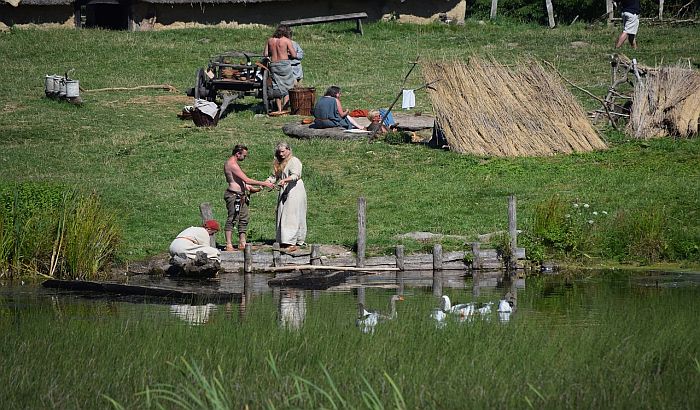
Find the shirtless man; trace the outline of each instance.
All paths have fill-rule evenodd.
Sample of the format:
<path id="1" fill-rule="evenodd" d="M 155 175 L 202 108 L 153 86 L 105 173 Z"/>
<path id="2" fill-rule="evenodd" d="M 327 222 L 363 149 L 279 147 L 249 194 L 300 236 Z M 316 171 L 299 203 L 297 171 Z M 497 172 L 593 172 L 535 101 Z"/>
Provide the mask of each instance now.
<path id="1" fill-rule="evenodd" d="M 296 79 L 294 75 L 291 63 L 290 58 L 297 59 L 297 53 L 291 40 L 289 27 L 283 25 L 279 25 L 272 37 L 267 40 L 263 53 L 263 57 L 269 57 L 271 61 L 269 65 L 270 73 L 273 83 L 272 95 L 275 99 L 278 110 L 277 114 L 281 113 L 284 106 L 289 100 L 289 91 L 295 84 Z"/>
<path id="2" fill-rule="evenodd" d="M 239 235 L 239 249 L 244 249 L 246 244 L 246 236 L 249 212 L 248 211 L 249 197 L 247 193 L 248 187 L 252 185 L 263 186 L 270 188 L 275 188 L 273 183 L 266 181 L 259 181 L 249 178 L 241 169 L 239 163 L 247 158 L 248 152 L 247 146 L 239 145 L 234 146 L 231 157 L 224 163 L 224 172 L 228 185 L 224 195 L 228 213 L 227 221 L 225 225 L 226 251 L 233 251 L 232 234 L 234 223 L 237 223 Z"/>

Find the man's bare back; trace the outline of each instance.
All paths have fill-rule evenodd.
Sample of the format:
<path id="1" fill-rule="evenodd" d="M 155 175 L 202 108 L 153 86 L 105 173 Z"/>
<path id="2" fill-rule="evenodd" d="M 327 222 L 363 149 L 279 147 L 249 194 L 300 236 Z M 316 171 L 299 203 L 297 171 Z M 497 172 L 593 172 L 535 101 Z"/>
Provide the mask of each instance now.
<path id="1" fill-rule="evenodd" d="M 286 37 L 275 38 L 277 37 L 270 37 L 267 41 L 264 53 L 265 56 L 269 56 L 272 62 L 276 62 L 297 57 L 296 51 L 290 39 Z"/>

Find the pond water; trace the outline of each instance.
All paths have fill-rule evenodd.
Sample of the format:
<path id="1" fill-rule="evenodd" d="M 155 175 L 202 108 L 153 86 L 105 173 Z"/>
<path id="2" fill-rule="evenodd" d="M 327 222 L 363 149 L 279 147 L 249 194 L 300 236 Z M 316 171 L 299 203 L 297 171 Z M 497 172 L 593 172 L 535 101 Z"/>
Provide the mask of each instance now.
<path id="1" fill-rule="evenodd" d="M 324 290 L 270 287 L 266 284 L 272 275 L 225 275 L 221 278 L 205 282 L 145 277 L 132 278 L 131 283 L 185 290 L 207 289 L 233 295 L 233 299 L 226 302 L 204 300 L 191 303 L 181 300 L 49 289 L 36 285 L 0 282 L 0 311 L 15 317 L 46 309 L 62 315 L 68 314 L 84 320 L 103 320 L 128 317 L 154 317 L 170 324 L 205 325 L 215 317 L 235 317 L 242 320 L 254 304 L 276 312 L 275 319 L 281 328 L 302 329 L 307 316 L 317 309 L 334 309 L 333 318 L 344 318 L 340 326 L 356 325 L 359 331 L 373 333 L 375 324 L 408 316 L 425 319 L 438 327 L 477 320 L 498 323 L 524 321 L 561 326 L 594 326 L 611 308 L 636 303 L 647 294 L 653 293 L 656 301 L 673 304 L 681 294 L 691 299 L 700 296 L 700 273 L 633 272 L 609 270 L 605 271 L 564 272 L 554 275 L 512 279 L 497 272 L 486 273 L 474 276 L 466 272 L 445 271 L 435 274 L 431 271 L 414 271 L 351 277 L 343 283 Z M 363 317 L 363 310 L 379 312 L 379 317 L 368 319 L 374 323 L 359 322 Z M 403 300 L 394 302 L 397 314 L 392 316 L 390 303 L 392 295 L 401 295 Z M 445 308 L 443 295 L 447 297 L 451 305 L 466 304 L 453 311 Z"/>

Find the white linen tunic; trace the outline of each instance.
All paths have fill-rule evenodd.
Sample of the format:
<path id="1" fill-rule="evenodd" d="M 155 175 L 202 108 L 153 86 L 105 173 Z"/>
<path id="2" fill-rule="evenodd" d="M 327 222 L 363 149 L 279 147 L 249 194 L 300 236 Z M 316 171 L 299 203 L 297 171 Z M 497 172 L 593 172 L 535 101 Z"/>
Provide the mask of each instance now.
<path id="1" fill-rule="evenodd" d="M 307 231 L 306 219 L 307 207 L 307 197 L 303 181 L 301 180 L 302 170 L 302 163 L 298 158 L 292 157 L 285 167 L 281 175 L 267 178 L 272 182 L 286 178 L 291 176 L 291 181 L 286 184 L 284 188 L 279 191 L 278 198 L 276 224 L 276 241 L 281 244 L 298 245 L 305 243 Z"/>
<path id="2" fill-rule="evenodd" d="M 205 228 L 201 227 L 189 227 L 181 232 L 171 244 L 169 250 L 171 256 L 177 255 L 183 258 L 195 259 L 198 251 L 204 252 L 208 259 L 220 260 L 220 250 L 210 246 L 210 239 L 209 234 Z"/>

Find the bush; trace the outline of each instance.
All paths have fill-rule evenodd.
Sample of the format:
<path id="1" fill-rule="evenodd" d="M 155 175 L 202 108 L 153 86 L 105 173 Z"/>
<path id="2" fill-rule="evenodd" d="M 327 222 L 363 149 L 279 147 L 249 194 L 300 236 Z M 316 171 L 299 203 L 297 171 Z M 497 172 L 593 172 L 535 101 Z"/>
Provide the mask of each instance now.
<path id="1" fill-rule="evenodd" d="M 51 277 L 77 279 L 94 278 L 103 275 L 114 257 L 118 246 L 120 234 L 116 226 L 114 215 L 103 209 L 96 194 L 84 194 L 60 185 L 45 185 L 33 183 L 26 183 L 10 187 L 4 186 L 0 188 L 0 277 L 14 277 L 31 274 L 47 275 Z"/>

